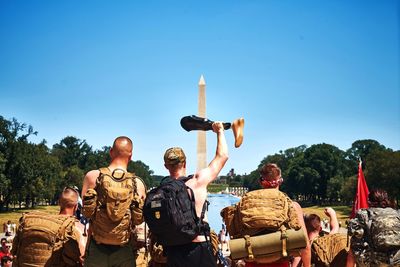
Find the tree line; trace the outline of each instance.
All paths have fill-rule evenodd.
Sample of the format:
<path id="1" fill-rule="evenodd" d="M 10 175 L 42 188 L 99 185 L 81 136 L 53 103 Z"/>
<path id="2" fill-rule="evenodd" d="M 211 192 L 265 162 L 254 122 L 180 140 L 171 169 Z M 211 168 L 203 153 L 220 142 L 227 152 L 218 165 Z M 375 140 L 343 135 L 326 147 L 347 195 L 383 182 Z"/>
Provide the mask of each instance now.
<path id="1" fill-rule="evenodd" d="M 41 203 L 51 204 L 55 204 L 61 191 L 67 186 L 76 186 L 81 189 L 83 178 L 86 172 L 93 169 L 97 169 L 101 167 L 108 166 L 110 159 L 109 151 L 111 147 L 105 146 L 100 150 L 95 150 L 85 141 L 72 136 L 68 136 L 64 138 L 58 143 L 54 144 L 52 148 L 48 148 L 45 140 L 37 144 L 33 143 L 28 140 L 29 136 L 38 134 L 32 127 L 26 124 L 18 122 L 15 118 L 8 120 L 0 115 L 0 210 L 8 210 L 12 204 L 21 207 L 33 207 Z M 147 165 L 140 161 L 131 161 L 128 166 L 128 170 L 134 172 L 144 180 L 145 184 L 151 185 L 153 172 Z"/>
<path id="2" fill-rule="evenodd" d="M 316 144 L 309 147 L 303 145 L 285 150 L 275 154 L 266 156 L 260 163 L 258 167 L 259 169 L 265 162 L 276 163 L 282 168 L 282 175 L 284 182 L 281 188 L 285 192 L 291 197 L 304 202 L 308 202 L 312 204 L 334 203 L 349 204 L 354 200 L 356 190 L 358 173 L 358 165 L 360 158 L 362 161 L 362 168 L 369 189 L 376 188 L 385 189 L 394 200 L 400 199 L 400 151 L 395 151 L 386 147 L 375 140 L 368 139 L 355 141 L 349 149 L 344 151 L 333 145 L 324 143 L 320 144 Z M 230 184 L 241 184 L 251 190 L 260 188 L 259 181 L 259 174 L 258 169 L 247 175 L 230 175 Z"/>
<path id="3" fill-rule="evenodd" d="M 49 148 L 44 140 L 37 144 L 30 142 L 29 137 L 37 134 L 32 126 L 18 122 L 15 118 L 8 120 L 0 115 L 0 210 L 6 210 L 13 206 L 22 207 L 33 207 L 41 203 L 55 204 L 62 189 L 67 186 L 77 186 L 81 188 L 83 177 L 87 171 L 109 165 L 110 158 L 110 146 L 105 146 L 100 149 L 95 150 L 85 141 L 73 136 L 68 136 Z M 286 150 L 273 155 L 268 155 L 260 161 L 259 168 L 266 162 L 275 162 L 282 168 L 282 175 L 285 180 L 282 189 L 292 197 L 302 201 L 307 201 L 312 203 L 335 202 L 349 202 L 353 200 L 355 192 L 357 177 L 358 160 L 362 158 L 364 172 L 369 188 L 377 187 L 385 189 L 394 197 L 400 198 L 400 151 L 395 151 L 382 145 L 374 140 L 358 140 L 353 143 L 350 149 L 343 151 L 333 145 L 327 144 L 318 144 L 308 147 L 304 145 Z M 252 190 L 259 188 L 259 172 L 255 170 L 248 174 L 235 174 L 233 169 L 228 175 L 222 176 L 230 186 L 245 186 Z M 128 171 L 134 172 L 143 179 L 148 188 L 156 185 L 162 177 L 155 174 L 143 161 L 131 161 L 128 167 Z"/>

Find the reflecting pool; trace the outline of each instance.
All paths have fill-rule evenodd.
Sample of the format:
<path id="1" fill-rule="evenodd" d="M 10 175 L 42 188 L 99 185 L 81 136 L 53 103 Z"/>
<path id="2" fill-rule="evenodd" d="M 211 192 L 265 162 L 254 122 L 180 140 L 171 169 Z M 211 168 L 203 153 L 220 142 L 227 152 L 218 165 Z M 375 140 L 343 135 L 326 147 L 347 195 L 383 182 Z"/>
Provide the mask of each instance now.
<path id="1" fill-rule="evenodd" d="M 207 198 L 210 203 L 208 211 L 208 219 L 211 229 L 213 229 L 217 234 L 221 228 L 222 222 L 223 224 L 222 218 L 220 215 L 220 211 L 225 207 L 235 204 L 240 200 L 240 198 L 230 194 L 208 194 L 208 198 Z"/>

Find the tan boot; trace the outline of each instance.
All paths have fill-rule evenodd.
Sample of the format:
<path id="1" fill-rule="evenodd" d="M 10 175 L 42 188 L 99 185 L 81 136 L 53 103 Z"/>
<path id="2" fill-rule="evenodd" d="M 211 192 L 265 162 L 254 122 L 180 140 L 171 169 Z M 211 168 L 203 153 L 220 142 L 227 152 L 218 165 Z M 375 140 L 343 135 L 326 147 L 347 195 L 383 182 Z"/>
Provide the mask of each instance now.
<path id="1" fill-rule="evenodd" d="M 243 140 L 243 136 L 244 120 L 245 119 L 242 118 L 234 120 L 232 124 L 232 128 L 235 140 L 235 147 L 237 148 L 242 144 Z"/>

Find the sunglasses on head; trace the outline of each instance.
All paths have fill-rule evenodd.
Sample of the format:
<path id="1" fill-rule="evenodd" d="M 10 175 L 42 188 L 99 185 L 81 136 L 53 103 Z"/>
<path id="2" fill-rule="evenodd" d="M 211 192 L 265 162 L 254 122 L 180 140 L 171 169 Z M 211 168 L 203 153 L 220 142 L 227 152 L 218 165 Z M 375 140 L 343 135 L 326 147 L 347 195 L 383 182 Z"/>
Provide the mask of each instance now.
<path id="1" fill-rule="evenodd" d="M 63 192 L 67 190 L 72 190 L 78 193 L 79 194 L 78 188 L 75 186 L 66 186 L 65 188 L 64 186 Z"/>

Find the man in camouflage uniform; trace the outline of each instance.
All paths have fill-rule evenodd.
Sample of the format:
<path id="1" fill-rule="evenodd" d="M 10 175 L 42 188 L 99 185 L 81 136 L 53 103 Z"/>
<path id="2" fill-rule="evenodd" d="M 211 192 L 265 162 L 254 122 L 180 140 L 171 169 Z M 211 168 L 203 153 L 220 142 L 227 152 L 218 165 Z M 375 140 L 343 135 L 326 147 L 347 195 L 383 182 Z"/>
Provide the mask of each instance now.
<path id="1" fill-rule="evenodd" d="M 400 211 L 391 208 L 395 206 L 389 201 L 387 193 L 382 190 L 379 189 L 370 191 L 369 198 L 369 204 L 370 208 L 366 209 L 360 209 L 356 214 L 355 218 L 349 221 L 348 232 L 351 237 L 351 250 L 347 262 L 347 267 L 353 267 L 356 262 L 358 266 L 400 266 Z"/>

